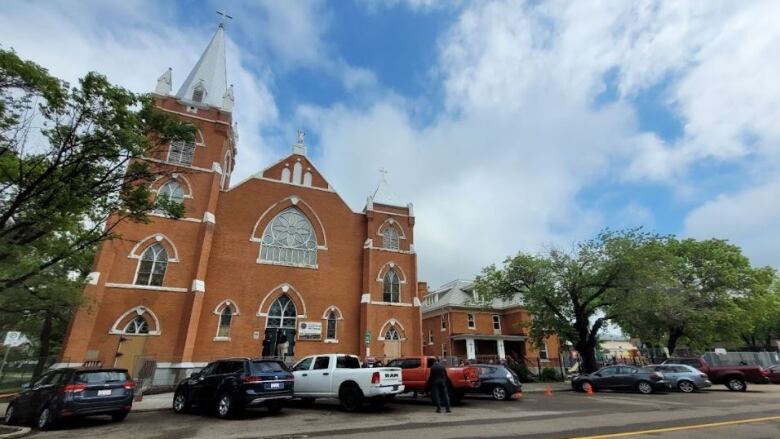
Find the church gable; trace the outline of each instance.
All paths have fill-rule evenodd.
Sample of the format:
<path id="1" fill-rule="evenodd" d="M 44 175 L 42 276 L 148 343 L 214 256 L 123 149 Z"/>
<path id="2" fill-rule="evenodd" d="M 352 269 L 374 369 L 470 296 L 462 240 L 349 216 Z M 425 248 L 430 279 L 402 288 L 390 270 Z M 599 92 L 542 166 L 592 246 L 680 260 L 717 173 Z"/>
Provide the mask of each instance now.
<path id="1" fill-rule="evenodd" d="M 307 157 L 297 154 L 291 154 L 291 155 L 264 170 L 260 175 L 262 178 L 279 181 L 285 183 L 307 187 L 313 187 L 326 190 L 330 189 L 329 184 Z"/>

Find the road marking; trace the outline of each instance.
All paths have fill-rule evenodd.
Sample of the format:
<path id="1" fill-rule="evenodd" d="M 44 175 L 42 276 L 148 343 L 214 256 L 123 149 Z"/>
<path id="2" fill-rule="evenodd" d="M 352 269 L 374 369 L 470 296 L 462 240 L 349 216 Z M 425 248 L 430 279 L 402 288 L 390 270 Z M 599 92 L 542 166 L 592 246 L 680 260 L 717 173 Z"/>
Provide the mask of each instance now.
<path id="1" fill-rule="evenodd" d="M 740 420 L 719 422 L 713 423 L 689 425 L 685 426 L 655 429 L 608 434 L 602 435 L 584 436 L 573 438 L 574 439 L 601 439 L 634 436 L 648 434 L 671 432 L 690 430 L 706 428 L 711 428 L 734 425 L 777 420 L 780 420 L 780 416 L 774 416 L 770 417 L 765 417 Z"/>

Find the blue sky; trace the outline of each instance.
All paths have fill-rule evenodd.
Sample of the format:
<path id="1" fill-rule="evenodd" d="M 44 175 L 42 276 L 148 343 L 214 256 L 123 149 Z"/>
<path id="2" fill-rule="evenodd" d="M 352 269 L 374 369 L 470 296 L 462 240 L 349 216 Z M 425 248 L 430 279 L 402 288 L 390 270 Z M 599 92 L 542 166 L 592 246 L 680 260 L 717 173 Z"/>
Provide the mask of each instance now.
<path id="1" fill-rule="evenodd" d="M 537 252 L 551 245 L 566 247 L 603 229 L 643 226 L 649 230 L 699 238 L 724 237 L 742 246 L 756 264 L 777 265 L 780 242 L 780 147 L 780 84 L 780 28 L 770 19 L 780 15 L 780 3 L 772 1 L 634 2 L 364 0 L 324 1 L 158 2 L 138 0 L 131 2 L 13 2 L 0 15 L 0 43 L 50 68 L 54 74 L 72 81 L 91 69 L 107 74 L 111 80 L 139 92 L 152 91 L 157 77 L 171 65 L 176 89 L 213 34 L 219 18 L 214 11 L 225 6 L 234 18 L 228 22 L 228 80 L 236 85 L 235 117 L 239 124 L 239 158 L 233 181 L 238 182 L 288 153 L 297 127 L 305 129 L 311 157 L 353 210 L 360 211 L 379 178 L 378 169 L 384 167 L 399 197 L 414 203 L 421 278 L 435 284 L 476 275 L 481 268 L 519 250 Z"/>

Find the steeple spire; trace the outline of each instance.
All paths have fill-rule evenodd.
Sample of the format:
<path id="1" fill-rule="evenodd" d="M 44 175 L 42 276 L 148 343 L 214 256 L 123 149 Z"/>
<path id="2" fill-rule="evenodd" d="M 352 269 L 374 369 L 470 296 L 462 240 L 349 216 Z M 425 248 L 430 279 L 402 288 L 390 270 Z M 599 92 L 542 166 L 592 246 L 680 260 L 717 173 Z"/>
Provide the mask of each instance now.
<path id="1" fill-rule="evenodd" d="M 176 94 L 177 98 L 186 102 L 205 104 L 228 111 L 232 111 L 233 101 L 232 89 L 228 88 L 226 77 L 225 41 L 224 30 L 224 23 L 220 23 L 214 36 L 196 64 Z"/>

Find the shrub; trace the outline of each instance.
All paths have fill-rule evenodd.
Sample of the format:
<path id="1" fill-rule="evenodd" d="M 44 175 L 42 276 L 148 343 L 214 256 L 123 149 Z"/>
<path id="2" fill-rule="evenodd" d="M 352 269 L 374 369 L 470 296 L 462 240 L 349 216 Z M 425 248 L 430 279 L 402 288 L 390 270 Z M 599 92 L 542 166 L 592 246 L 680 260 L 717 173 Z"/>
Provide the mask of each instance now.
<path id="1" fill-rule="evenodd" d="M 555 369 L 551 368 L 543 368 L 540 375 L 540 380 L 543 381 L 558 381 L 560 380 L 560 376 L 559 372 Z"/>

